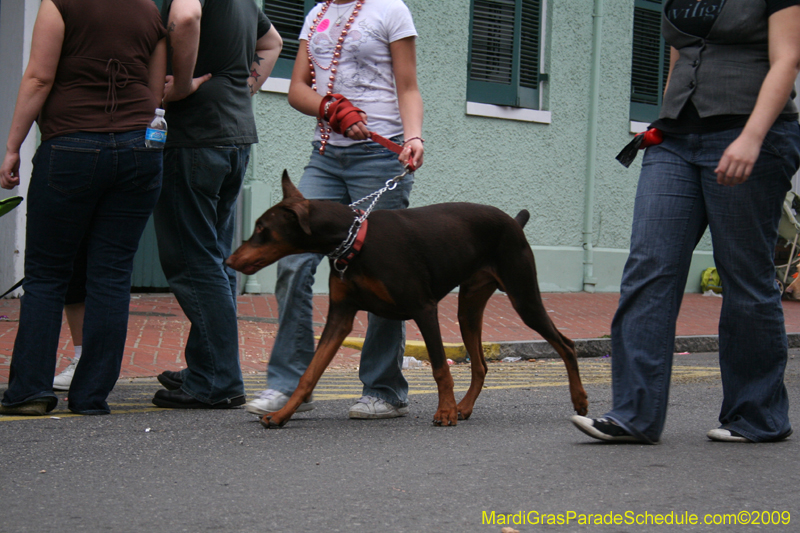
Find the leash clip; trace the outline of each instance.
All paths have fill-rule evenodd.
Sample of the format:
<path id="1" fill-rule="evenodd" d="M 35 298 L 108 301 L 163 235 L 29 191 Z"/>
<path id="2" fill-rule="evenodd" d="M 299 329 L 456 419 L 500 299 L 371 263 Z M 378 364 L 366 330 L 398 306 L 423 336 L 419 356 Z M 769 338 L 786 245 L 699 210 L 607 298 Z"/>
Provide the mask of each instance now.
<path id="1" fill-rule="evenodd" d="M 406 176 L 412 171 L 412 167 L 409 165 L 404 166 L 404 172 L 386 181 L 384 190 L 388 191 L 392 191 L 396 188 L 398 183 Z"/>

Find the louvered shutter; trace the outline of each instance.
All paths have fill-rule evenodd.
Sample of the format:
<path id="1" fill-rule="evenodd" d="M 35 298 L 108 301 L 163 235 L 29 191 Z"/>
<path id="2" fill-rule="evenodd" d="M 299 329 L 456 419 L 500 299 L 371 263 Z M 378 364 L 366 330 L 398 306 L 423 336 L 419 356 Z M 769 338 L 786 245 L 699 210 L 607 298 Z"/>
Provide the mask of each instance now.
<path id="1" fill-rule="evenodd" d="M 312 0 L 264 0 L 264 12 L 270 20 L 283 39 L 283 47 L 281 53 L 271 76 L 275 78 L 291 78 L 291 74 L 298 49 L 299 43 L 298 37 L 301 30 L 307 13 L 316 3 Z"/>
<path id="2" fill-rule="evenodd" d="M 541 30 L 541 0 L 472 0 L 468 89 L 468 100 L 476 102 L 521 107 L 535 108 L 538 104 L 539 65 Z"/>
<path id="3" fill-rule="evenodd" d="M 636 121 L 651 122 L 658 117 L 669 67 L 669 50 L 661 36 L 661 0 L 636 0 L 634 6 L 633 41 L 631 73 L 630 119 Z"/>

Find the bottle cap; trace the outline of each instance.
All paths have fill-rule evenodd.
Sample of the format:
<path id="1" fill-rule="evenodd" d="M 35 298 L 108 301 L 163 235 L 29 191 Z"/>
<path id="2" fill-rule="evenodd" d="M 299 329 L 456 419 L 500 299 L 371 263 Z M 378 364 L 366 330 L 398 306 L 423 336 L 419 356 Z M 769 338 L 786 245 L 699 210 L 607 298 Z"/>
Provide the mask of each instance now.
<path id="1" fill-rule="evenodd" d="M 160 108 L 157 108 L 155 112 L 155 114 L 160 116 L 164 116 L 165 112 L 164 109 Z"/>

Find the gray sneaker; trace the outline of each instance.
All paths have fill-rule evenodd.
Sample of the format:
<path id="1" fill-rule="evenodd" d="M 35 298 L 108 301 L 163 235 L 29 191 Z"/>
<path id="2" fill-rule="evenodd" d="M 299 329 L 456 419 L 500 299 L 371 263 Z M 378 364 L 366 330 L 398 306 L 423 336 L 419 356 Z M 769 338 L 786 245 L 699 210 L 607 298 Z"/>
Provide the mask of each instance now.
<path id="1" fill-rule="evenodd" d="M 409 411 L 409 407 L 397 407 L 379 398 L 366 395 L 358 399 L 354 405 L 348 411 L 349 418 L 354 419 L 382 419 L 399 417 L 407 415 Z"/>
<path id="2" fill-rule="evenodd" d="M 80 355 L 70 359 L 70 364 L 59 374 L 54 379 L 53 386 L 53 390 L 60 391 L 68 391 L 70 387 L 76 367 L 79 361 Z"/>
<path id="3" fill-rule="evenodd" d="M 259 393 L 258 397 L 250 401 L 245 404 L 245 410 L 250 413 L 262 416 L 268 413 L 278 411 L 286 405 L 290 397 L 274 389 L 267 389 Z M 313 401 L 313 397 L 307 402 L 303 402 L 298 408 L 296 412 L 305 412 L 314 409 Z"/>

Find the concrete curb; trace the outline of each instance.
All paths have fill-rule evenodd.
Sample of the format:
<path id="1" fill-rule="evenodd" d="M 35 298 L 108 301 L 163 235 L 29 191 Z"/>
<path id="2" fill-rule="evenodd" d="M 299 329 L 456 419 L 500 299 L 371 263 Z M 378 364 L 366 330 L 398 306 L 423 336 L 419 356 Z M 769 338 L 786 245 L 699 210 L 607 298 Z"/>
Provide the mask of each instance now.
<path id="1" fill-rule="evenodd" d="M 524 359 L 555 358 L 559 357 L 557 353 L 547 341 L 533 341 L 483 342 L 484 355 L 487 360 L 501 360 L 507 357 L 520 357 Z M 703 335 L 699 336 L 676 336 L 675 353 L 685 352 L 715 352 L 719 350 L 718 335 Z M 599 339 L 580 339 L 574 340 L 578 357 L 601 357 L 611 354 L 611 338 L 601 338 Z M 465 346 L 459 343 L 444 343 L 445 353 L 447 358 L 457 362 L 463 362 L 467 360 L 468 356 Z M 423 341 L 407 341 L 405 355 L 421 360 L 428 360 L 428 354 Z M 362 350 L 364 340 L 360 338 L 348 337 L 342 346 Z M 789 348 L 800 348 L 800 333 L 787 333 Z"/>
<path id="2" fill-rule="evenodd" d="M 492 354 L 498 354 L 494 357 L 489 357 L 487 350 L 487 343 L 483 344 L 487 359 L 502 359 L 506 357 L 522 357 L 523 359 L 538 358 L 559 357 L 554 349 L 545 341 L 516 341 L 501 343 L 493 343 L 491 347 Z M 676 336 L 675 353 L 688 352 L 698 353 L 703 352 L 715 352 L 719 350 L 719 340 L 717 335 L 702 335 L 698 336 Z M 577 357 L 599 357 L 609 355 L 611 351 L 611 338 L 575 340 Z M 787 334 L 789 348 L 795 348 L 800 347 L 800 332 Z"/>

